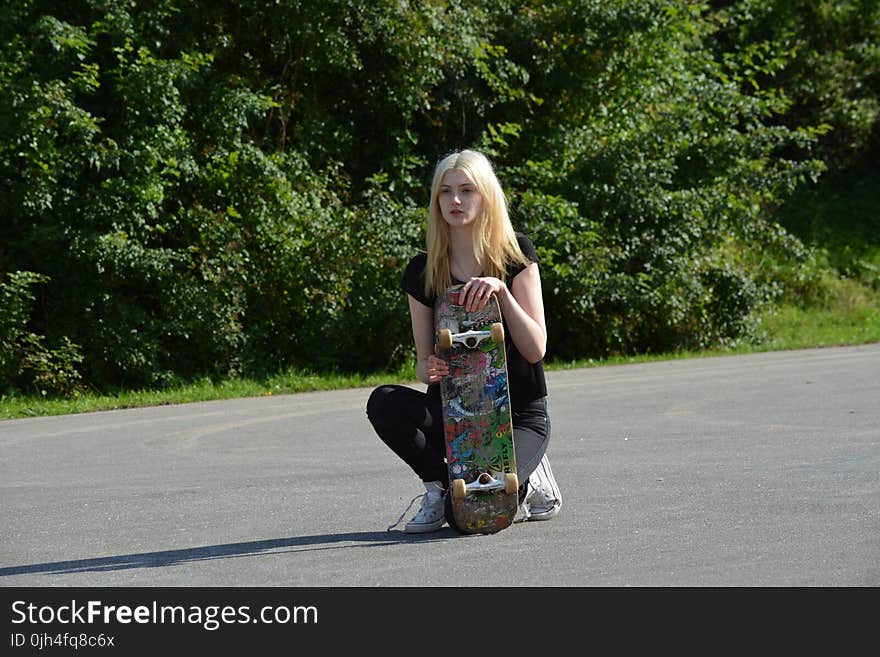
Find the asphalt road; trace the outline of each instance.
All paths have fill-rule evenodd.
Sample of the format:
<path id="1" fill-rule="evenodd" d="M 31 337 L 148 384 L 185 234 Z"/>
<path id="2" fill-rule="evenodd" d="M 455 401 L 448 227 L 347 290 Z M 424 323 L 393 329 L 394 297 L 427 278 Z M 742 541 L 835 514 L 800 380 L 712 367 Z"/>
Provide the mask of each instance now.
<path id="1" fill-rule="evenodd" d="M 419 482 L 373 434 L 364 412 L 368 389 L 224 401 L 0 422 L 0 586 L 222 586 L 411 587 L 509 583 L 521 586 L 877 586 L 880 582 L 880 344 L 572 370 L 548 374 L 553 433 L 549 455 L 564 497 L 562 512 L 554 521 L 521 523 L 496 535 L 463 537 L 448 529 L 420 537 L 387 530 L 420 490 Z"/>

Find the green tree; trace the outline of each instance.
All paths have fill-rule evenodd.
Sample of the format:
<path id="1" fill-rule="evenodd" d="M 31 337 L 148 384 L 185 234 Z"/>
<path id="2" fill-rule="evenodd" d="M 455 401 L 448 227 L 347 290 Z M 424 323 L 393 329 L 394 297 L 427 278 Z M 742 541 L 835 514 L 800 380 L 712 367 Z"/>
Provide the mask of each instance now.
<path id="1" fill-rule="evenodd" d="M 533 60 L 530 91 L 544 103 L 518 122 L 520 137 L 510 151 L 508 175 L 522 193 L 521 220 L 544 248 L 550 312 L 552 341 L 558 354 L 566 357 L 701 347 L 751 337 L 755 313 L 777 293 L 767 271 L 752 268 L 749 253 L 772 249 L 775 257 L 799 258 L 798 246 L 774 223 L 766 210 L 786 197 L 799 181 L 822 170 L 820 161 L 779 156 L 787 148 L 809 149 L 811 136 L 773 123 L 784 106 L 775 95 L 748 93 L 730 77 L 739 59 L 717 61 L 708 45 L 714 30 L 712 18 L 701 4 L 658 1 L 641 3 L 613 2 L 529 3 L 519 9 L 507 31 L 510 53 Z"/>
<path id="2" fill-rule="evenodd" d="M 816 259 L 774 221 L 775 211 L 801 181 L 814 179 L 824 166 L 869 149 L 876 92 L 876 5 L 855 0 L 821 4 L 813 24 L 787 12 L 786 3 L 591 0 L 446 2 L 250 0 L 25 0 L 0 3 L 0 270 L 5 280 L 4 388 L 28 389 L 55 376 L 60 395 L 86 384 L 96 388 L 157 386 L 198 377 L 269 373 L 291 367 L 366 371 L 396 365 L 411 355 L 411 339 L 400 276 L 407 259 L 421 248 L 432 164 L 451 149 L 475 145 L 490 154 L 510 195 L 515 225 L 533 236 L 542 259 L 553 356 L 565 358 L 714 345 L 752 337 L 755 313 L 788 286 L 810 287 Z M 821 60 L 827 64 L 814 86 L 807 72 Z"/>
<path id="3" fill-rule="evenodd" d="M 712 2 L 716 9 L 713 19 L 717 26 L 713 46 L 719 56 L 739 59 L 737 80 L 751 91 L 779 94 L 786 106 L 779 120 L 793 129 L 820 129 L 819 148 L 824 160 L 836 170 L 876 160 L 880 111 L 880 3 L 874 0 L 738 0 Z"/>

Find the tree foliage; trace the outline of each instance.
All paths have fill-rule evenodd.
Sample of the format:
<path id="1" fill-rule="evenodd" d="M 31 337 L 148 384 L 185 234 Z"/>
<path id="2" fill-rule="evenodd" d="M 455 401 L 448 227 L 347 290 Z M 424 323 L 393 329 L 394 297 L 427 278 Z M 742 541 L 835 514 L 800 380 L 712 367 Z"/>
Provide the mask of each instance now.
<path id="1" fill-rule="evenodd" d="M 865 162 L 876 152 L 880 135 L 877 130 L 880 105 L 880 5 L 874 0 L 717 0 L 713 3 L 718 10 L 712 18 L 716 26 L 715 51 L 728 61 L 736 62 L 737 78 L 749 93 L 776 94 L 782 103 L 779 122 L 791 128 L 815 133 L 818 137 L 818 151 L 831 167 L 839 169 Z"/>
<path id="2" fill-rule="evenodd" d="M 422 244 L 431 166 L 447 151 L 468 146 L 490 154 L 510 195 L 515 227 L 531 235 L 541 256 L 553 357 L 568 358 L 713 345 L 751 337 L 756 312 L 788 286 L 809 281 L 810 254 L 774 221 L 774 212 L 798 184 L 876 147 L 878 9 L 870 1 L 808 3 L 811 21 L 785 3 L 591 0 L 464 2 L 241 0 L 4 0 L 0 11 L 0 285 L 0 370 L 4 389 L 69 394 L 81 388 L 160 386 L 195 377 L 268 373 L 291 367 L 369 371 L 399 364 L 412 353 L 406 303 L 398 285 L 403 266 Z"/>

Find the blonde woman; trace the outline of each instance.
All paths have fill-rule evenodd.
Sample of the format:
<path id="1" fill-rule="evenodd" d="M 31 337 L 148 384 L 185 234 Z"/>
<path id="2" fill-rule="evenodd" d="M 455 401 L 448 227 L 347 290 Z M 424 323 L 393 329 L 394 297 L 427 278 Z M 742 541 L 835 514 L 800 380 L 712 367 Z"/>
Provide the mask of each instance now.
<path id="1" fill-rule="evenodd" d="M 526 236 L 515 233 L 508 214 L 506 198 L 489 160 L 480 152 L 465 150 L 448 155 L 437 164 L 432 183 L 427 228 L 427 251 L 414 256 L 406 267 L 402 283 L 408 299 L 417 359 L 417 377 L 428 386 L 425 393 L 399 384 L 382 386 L 373 391 L 367 405 L 367 416 L 381 439 L 420 476 L 425 488 L 420 509 L 404 528 L 407 533 L 432 532 L 453 521 L 444 495 L 448 484 L 439 382 L 450 373 L 446 362 L 435 353 L 433 312 L 436 295 L 454 284 L 463 284 L 461 302 L 471 310 L 483 307 L 493 295 L 499 301 L 505 326 L 508 374 L 518 476 L 522 483 L 520 520 L 543 520 L 555 517 L 561 506 L 561 496 L 546 455 L 551 424 L 547 408 L 547 391 L 542 362 L 546 349 L 547 335 L 539 269 L 534 246 Z"/>

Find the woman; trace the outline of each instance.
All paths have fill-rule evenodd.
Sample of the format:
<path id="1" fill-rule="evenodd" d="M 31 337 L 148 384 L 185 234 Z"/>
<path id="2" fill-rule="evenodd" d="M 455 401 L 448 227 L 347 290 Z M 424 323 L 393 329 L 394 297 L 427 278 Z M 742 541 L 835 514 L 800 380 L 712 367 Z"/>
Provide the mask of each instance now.
<path id="1" fill-rule="evenodd" d="M 521 520 L 543 520 L 555 517 L 561 506 L 561 496 L 545 454 L 550 434 L 546 384 L 542 365 L 547 336 L 539 270 L 534 247 L 529 239 L 513 230 L 504 193 L 488 159 L 478 151 L 466 150 L 446 156 L 436 167 L 432 183 L 427 230 L 427 252 L 413 256 L 404 273 L 403 288 L 407 293 L 417 358 L 417 377 L 428 385 L 426 393 L 395 384 L 374 389 L 367 404 L 367 414 L 379 437 L 419 475 L 426 489 L 419 512 L 404 527 L 407 533 L 431 532 L 453 521 L 443 501 L 448 483 L 439 382 L 450 373 L 446 362 L 436 354 L 433 314 L 436 295 L 454 284 L 463 284 L 459 301 L 471 311 L 485 306 L 491 296 L 497 297 L 503 316 L 515 452 L 520 488 Z"/>

